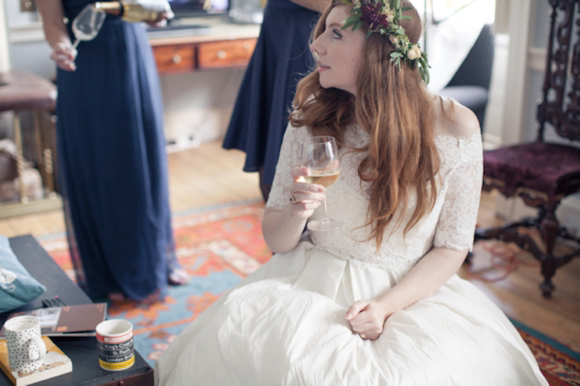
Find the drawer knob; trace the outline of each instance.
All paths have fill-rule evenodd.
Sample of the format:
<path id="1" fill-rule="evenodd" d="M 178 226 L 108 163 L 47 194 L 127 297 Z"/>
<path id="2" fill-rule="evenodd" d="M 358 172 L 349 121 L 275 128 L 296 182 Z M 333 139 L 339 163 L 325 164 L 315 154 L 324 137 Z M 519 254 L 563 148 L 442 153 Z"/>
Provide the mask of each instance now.
<path id="1" fill-rule="evenodd" d="M 248 42 L 244 42 L 242 46 L 244 50 L 248 50 L 251 49 L 251 44 Z"/>
<path id="2" fill-rule="evenodd" d="M 176 54 L 172 58 L 172 62 L 176 64 L 180 63 L 182 61 L 182 57 L 181 56 Z"/>
<path id="3" fill-rule="evenodd" d="M 219 50 L 217 53 L 217 57 L 220 59 L 225 59 L 227 55 L 226 51 L 222 50 Z"/>

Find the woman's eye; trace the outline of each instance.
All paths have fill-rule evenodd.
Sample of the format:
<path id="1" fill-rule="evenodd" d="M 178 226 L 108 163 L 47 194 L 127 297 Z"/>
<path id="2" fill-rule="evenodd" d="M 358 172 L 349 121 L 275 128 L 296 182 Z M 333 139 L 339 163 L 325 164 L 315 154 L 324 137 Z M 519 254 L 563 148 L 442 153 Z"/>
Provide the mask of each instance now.
<path id="1" fill-rule="evenodd" d="M 339 39 L 342 37 L 342 36 L 338 30 L 336 29 L 333 30 L 334 38 Z"/>

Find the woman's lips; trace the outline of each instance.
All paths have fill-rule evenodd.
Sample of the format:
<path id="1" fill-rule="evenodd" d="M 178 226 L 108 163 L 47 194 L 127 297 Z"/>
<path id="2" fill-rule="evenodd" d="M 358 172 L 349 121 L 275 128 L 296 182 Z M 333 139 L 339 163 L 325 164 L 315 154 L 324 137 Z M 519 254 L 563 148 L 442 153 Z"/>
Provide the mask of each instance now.
<path id="1" fill-rule="evenodd" d="M 330 67 L 326 66 L 319 62 L 318 63 L 318 71 L 321 72 L 325 71 L 330 69 Z"/>

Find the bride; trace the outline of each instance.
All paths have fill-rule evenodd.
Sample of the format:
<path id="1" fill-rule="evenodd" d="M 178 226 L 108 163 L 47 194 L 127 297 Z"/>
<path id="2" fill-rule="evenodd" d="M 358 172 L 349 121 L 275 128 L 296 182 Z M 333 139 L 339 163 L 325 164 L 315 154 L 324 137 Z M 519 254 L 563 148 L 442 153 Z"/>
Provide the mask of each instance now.
<path id="1" fill-rule="evenodd" d="M 417 44 L 422 25 L 415 9 L 407 0 L 379 0 L 375 3 L 357 0 L 350 4 L 335 0 L 322 15 L 314 31 L 311 47 L 318 61 L 317 69 L 299 83 L 288 130 L 285 135 L 275 177 L 263 221 L 263 234 L 268 245 L 275 253 L 271 260 L 203 313 L 179 335 L 156 365 L 156 385 L 547 385 L 533 356 L 507 317 L 473 285 L 455 275 L 472 244 L 482 182 L 482 146 L 478 121 L 471 111 L 451 100 L 432 95 L 424 87 L 429 75 L 427 59 Z M 300 167 L 300 143 L 311 136 L 333 136 L 339 144 L 341 176 L 328 191 L 323 186 L 304 182 L 307 169 Z M 322 218 L 320 202 L 326 198 L 330 216 L 343 222 L 343 227 L 332 231 L 303 233 L 306 222 Z"/>

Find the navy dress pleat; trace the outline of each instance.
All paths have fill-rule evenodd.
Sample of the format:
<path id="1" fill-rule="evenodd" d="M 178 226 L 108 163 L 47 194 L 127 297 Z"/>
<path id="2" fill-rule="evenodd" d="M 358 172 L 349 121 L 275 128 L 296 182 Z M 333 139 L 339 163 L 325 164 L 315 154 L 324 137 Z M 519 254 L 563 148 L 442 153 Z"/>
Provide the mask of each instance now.
<path id="1" fill-rule="evenodd" d="M 141 300 L 157 292 L 163 294 L 167 285 L 168 261 L 175 260 L 169 203 L 162 103 L 156 65 L 142 24 L 125 22 L 116 17 L 108 16 L 96 39 L 78 44 L 77 70 L 73 72 L 59 70 L 57 77 L 58 94 L 57 111 L 58 170 L 60 189 L 64 199 L 71 253 L 78 281 L 93 299 L 101 299 L 112 293 L 121 293 L 132 299 Z M 63 0 L 65 12 L 70 21 L 90 1 L 86 0 Z"/>
<path id="2" fill-rule="evenodd" d="M 263 168 L 263 183 L 272 184 L 282 141 L 287 124 L 292 101 L 299 80 L 313 69 L 315 64 L 309 49 L 309 42 L 312 31 L 320 14 L 297 5 L 287 0 L 268 0 L 260 33 L 255 50 L 245 74 L 236 102 L 223 145 L 227 149 L 239 149 L 246 153 L 244 171 L 255 172 Z"/>

